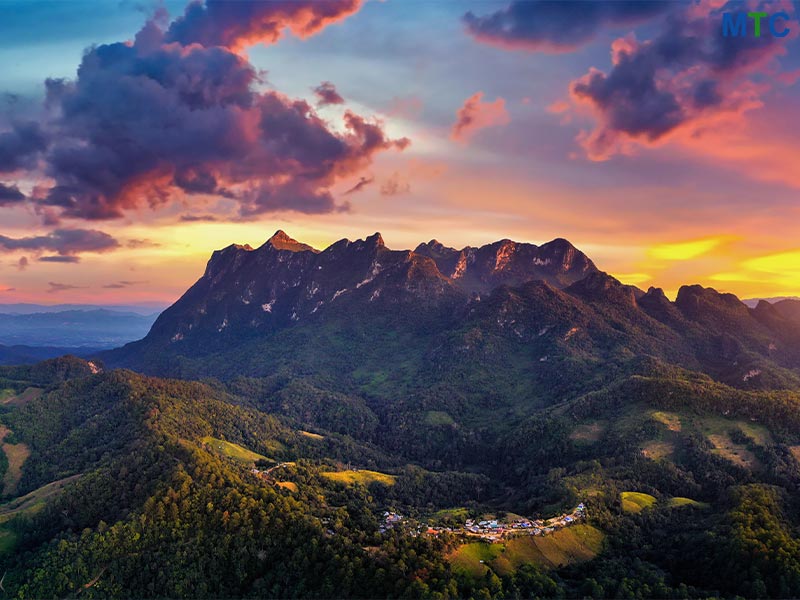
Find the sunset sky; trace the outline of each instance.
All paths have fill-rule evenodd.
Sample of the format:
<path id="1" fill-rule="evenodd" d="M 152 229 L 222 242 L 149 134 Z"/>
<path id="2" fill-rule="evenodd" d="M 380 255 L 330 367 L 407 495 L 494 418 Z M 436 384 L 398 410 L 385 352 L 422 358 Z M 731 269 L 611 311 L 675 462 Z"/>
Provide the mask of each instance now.
<path id="1" fill-rule="evenodd" d="M 509 238 L 538 244 L 563 236 L 589 255 L 601 269 L 645 289 L 654 284 L 673 296 L 681 284 L 699 283 L 746 297 L 800 295 L 800 41 L 800 27 L 792 2 L 544 2 L 540 1 L 304 0 L 184 3 L 0 0 L 0 302 L 171 303 L 200 276 L 211 251 L 235 243 L 261 245 L 277 228 L 320 249 L 343 237 L 355 239 L 380 231 L 389 247 L 403 250 L 434 238 L 456 248 Z M 722 38 L 720 12 L 759 8 L 790 13 L 787 37 Z"/>

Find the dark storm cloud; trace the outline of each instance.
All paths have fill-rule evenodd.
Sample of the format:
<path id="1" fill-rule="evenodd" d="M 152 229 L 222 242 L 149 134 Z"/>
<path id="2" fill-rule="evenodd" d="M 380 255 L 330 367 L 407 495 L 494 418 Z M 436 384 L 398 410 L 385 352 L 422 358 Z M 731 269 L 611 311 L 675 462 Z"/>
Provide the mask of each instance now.
<path id="1" fill-rule="evenodd" d="M 583 142 L 591 157 L 605 158 L 622 139 L 635 139 L 646 143 L 656 141 L 683 125 L 701 125 L 706 118 L 722 113 L 736 114 L 752 106 L 756 93 L 748 78 L 771 60 L 785 51 L 782 40 L 770 37 L 731 38 L 722 36 L 719 13 L 733 8 L 723 7 L 710 15 L 689 10 L 671 15 L 654 38 L 641 43 L 631 38 L 617 40 L 612 48 L 613 67 L 607 73 L 594 69 L 571 84 L 571 94 L 576 100 L 590 104 L 598 117 L 598 126 Z"/>
<path id="2" fill-rule="evenodd" d="M 14 123 L 8 131 L 0 131 L 0 173 L 9 173 L 21 169 L 33 167 L 36 158 L 47 146 L 47 137 L 38 123 L 29 121 L 22 123 Z"/>
<path id="3" fill-rule="evenodd" d="M 301 38 L 310 36 L 357 11 L 361 5 L 361 0 L 275 0 L 268 2 L 255 2 L 251 0 L 206 0 L 206 2 L 194 2 L 189 5 L 182 16 L 172 23 L 167 32 L 166 38 L 167 42 L 177 42 L 183 45 L 198 44 L 205 46 L 222 46 L 234 49 L 246 47 L 259 43 L 271 44 L 278 41 L 286 29 Z"/>
<path id="4" fill-rule="evenodd" d="M 322 83 L 313 90 L 318 99 L 317 104 L 320 106 L 345 104 L 344 98 L 340 95 L 332 83 L 327 81 Z"/>
<path id="5" fill-rule="evenodd" d="M 13 185 L 6 185 L 0 182 L 0 206 L 7 206 L 19 203 L 26 199 L 25 195 L 21 192 L 17 186 Z"/>
<path id="6" fill-rule="evenodd" d="M 7 251 L 24 250 L 47 252 L 55 252 L 61 256 L 69 256 L 85 252 L 92 252 L 99 253 L 113 250 L 121 246 L 114 238 L 103 232 L 95 230 L 75 229 L 58 229 L 45 235 L 17 238 L 0 235 L 0 248 Z"/>
<path id="7" fill-rule="evenodd" d="M 674 1 L 612 0 L 593 1 L 577 0 L 514 0 L 505 8 L 483 16 L 468 12 L 463 19 L 469 33 L 482 42 L 502 47 L 553 52 L 560 52 L 572 50 L 591 40 L 602 28 L 609 26 L 624 26 L 641 22 L 671 10 L 683 3 Z"/>
<path id="8" fill-rule="evenodd" d="M 291 99 L 276 91 L 258 91 L 259 73 L 237 50 L 255 43 L 274 43 L 286 29 L 301 37 L 310 35 L 358 10 L 360 0 L 246 2 L 210 0 L 190 5 L 183 16 L 167 26 L 161 13 L 144 26 L 133 42 L 105 44 L 90 48 L 83 57 L 75 81 L 50 79 L 46 83 L 49 119 L 42 125 L 49 135 L 36 137 L 37 127 L 19 128 L 0 136 L 0 160 L 10 164 L 18 154 L 1 150 L 26 146 L 29 156 L 41 152 L 47 139 L 52 140 L 40 157 L 44 172 L 54 183 L 34 196 L 38 214 L 56 218 L 99 220 L 122 218 L 126 211 L 143 207 L 153 208 L 194 195 L 215 195 L 238 201 L 240 217 L 287 210 L 309 213 L 335 212 L 349 208 L 336 203 L 328 189 L 339 179 L 357 175 L 379 151 L 405 148 L 409 140 L 389 140 L 381 123 L 346 112 L 343 127 L 332 127 L 305 101 Z"/>

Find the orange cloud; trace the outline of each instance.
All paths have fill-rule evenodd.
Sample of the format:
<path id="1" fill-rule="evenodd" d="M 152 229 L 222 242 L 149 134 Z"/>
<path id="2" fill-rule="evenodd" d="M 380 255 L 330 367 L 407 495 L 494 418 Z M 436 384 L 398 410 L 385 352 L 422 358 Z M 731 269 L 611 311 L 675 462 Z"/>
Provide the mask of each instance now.
<path id="1" fill-rule="evenodd" d="M 505 125 L 511 121 L 505 106 L 505 100 L 499 97 L 492 102 L 482 102 L 483 92 L 478 92 L 466 100 L 464 104 L 456 113 L 457 118 L 452 128 L 451 139 L 461 142 L 465 142 L 479 130 L 490 127 Z"/>

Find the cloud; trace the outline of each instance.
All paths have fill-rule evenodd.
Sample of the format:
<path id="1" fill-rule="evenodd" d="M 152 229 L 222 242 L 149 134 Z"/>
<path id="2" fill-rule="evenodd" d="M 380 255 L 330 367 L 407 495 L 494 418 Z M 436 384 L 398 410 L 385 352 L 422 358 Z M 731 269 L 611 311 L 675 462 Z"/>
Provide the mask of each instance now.
<path id="1" fill-rule="evenodd" d="M 20 203 L 26 199 L 25 195 L 21 192 L 17 186 L 13 185 L 6 185 L 0 182 L 0 207 L 8 206 Z"/>
<path id="2" fill-rule="evenodd" d="M 411 190 L 410 183 L 402 178 L 398 172 L 395 172 L 381 184 L 380 193 L 384 196 L 392 196 L 410 193 Z"/>
<path id="3" fill-rule="evenodd" d="M 33 167 L 36 157 L 46 148 L 47 142 L 46 136 L 38 123 L 29 121 L 22 123 L 14 123 L 8 131 L 0 131 L 0 173 L 10 173 L 18 170 Z"/>
<path id="4" fill-rule="evenodd" d="M 2 286 L 4 285 L 0 285 L 0 293 L 11 292 L 15 291 L 16 289 L 17 288 Z"/>
<path id="5" fill-rule="evenodd" d="M 730 240 L 725 237 L 712 237 L 701 239 L 688 241 L 658 244 L 649 248 L 647 252 L 648 256 L 654 259 L 669 261 L 681 261 L 693 259 L 704 255 L 715 249 L 725 242 Z"/>
<path id="6" fill-rule="evenodd" d="M 769 84 L 752 80 L 749 76 L 770 71 L 772 61 L 785 52 L 785 41 L 767 36 L 756 38 L 723 37 L 720 25 L 723 7 L 709 11 L 691 8 L 669 16 L 653 39 L 641 43 L 631 36 L 618 39 L 612 44 L 612 67 L 607 73 L 594 68 L 570 85 L 570 93 L 575 104 L 589 107 L 596 120 L 594 130 L 582 132 L 579 141 L 591 159 L 604 160 L 616 153 L 629 151 L 632 146 L 655 144 L 682 130 L 686 137 L 702 137 L 708 130 L 738 123 L 745 112 L 761 106 L 760 96 Z"/>
<path id="7" fill-rule="evenodd" d="M 320 106 L 345 104 L 344 98 L 338 93 L 334 85 L 330 82 L 327 81 L 322 83 L 313 90 L 318 99 L 317 104 Z"/>
<path id="8" fill-rule="evenodd" d="M 180 215 L 180 222 L 215 222 L 219 219 L 213 215 L 207 215 Z"/>
<path id="9" fill-rule="evenodd" d="M 21 257 L 17 263 L 16 268 L 20 271 L 25 271 L 29 265 L 29 261 L 28 258 L 23 256 L 24 257 Z"/>
<path id="10" fill-rule="evenodd" d="M 307 101 L 292 99 L 275 90 L 259 91 L 260 73 L 238 50 L 255 43 L 275 43 L 286 29 L 303 38 L 358 10 L 360 0 L 245 2 L 208 0 L 205 4 L 193 2 L 172 25 L 165 24 L 163 13 L 147 22 L 131 42 L 98 45 L 85 52 L 75 80 L 49 79 L 46 83 L 47 119 L 41 124 L 50 142 L 40 157 L 43 173 L 53 185 L 38 192 L 34 201 L 40 214 L 50 217 L 101 220 L 122 218 L 126 212 L 142 208 L 156 208 L 177 200 L 188 202 L 193 195 L 217 195 L 237 201 L 239 219 L 271 212 L 329 213 L 348 210 L 348 204 L 337 204 L 329 190 L 337 181 L 359 174 L 379 152 L 404 149 L 410 141 L 389 139 L 381 122 L 346 111 L 340 124 L 331 125 L 319 116 Z"/>
<path id="11" fill-rule="evenodd" d="M 510 118 L 505 107 L 505 102 L 504 98 L 498 98 L 492 102 L 482 102 L 483 92 L 477 92 L 465 101 L 463 105 L 456 113 L 456 120 L 451 131 L 451 139 L 458 141 L 466 141 L 480 129 L 509 124 Z"/>
<path id="12" fill-rule="evenodd" d="M 366 177 L 362 176 L 358 182 L 351 188 L 344 192 L 344 195 L 350 195 L 362 191 L 366 187 L 374 182 L 374 176 Z"/>
<path id="13" fill-rule="evenodd" d="M 206 47 L 223 46 L 236 51 L 259 43 L 275 44 L 287 29 L 299 38 L 306 38 L 317 33 L 329 25 L 343 19 L 359 10 L 362 0 L 275 0 L 267 2 L 258 2 L 235 0 L 206 0 L 206 2 L 193 2 L 186 9 L 184 14 L 171 24 L 166 34 L 166 42 L 176 42 L 184 46 L 198 44 Z"/>
<path id="14" fill-rule="evenodd" d="M 120 244 L 111 236 L 101 231 L 81 229 L 57 229 L 47 234 L 21 238 L 16 238 L 0 235 L 0 248 L 7 251 L 26 250 L 45 252 L 49 251 L 55 252 L 60 256 L 73 256 L 80 253 L 87 252 L 101 253 L 119 248 Z"/>
<path id="15" fill-rule="evenodd" d="M 105 289 L 123 289 L 132 286 L 149 283 L 146 281 L 121 281 L 114 283 L 101 286 Z"/>
<path id="16" fill-rule="evenodd" d="M 40 262 L 54 263 L 73 264 L 78 264 L 81 260 L 79 256 L 69 255 L 56 255 L 54 256 L 43 256 L 36 259 Z"/>
<path id="17" fill-rule="evenodd" d="M 628 26 L 642 22 L 673 9 L 678 3 L 669 1 L 615 0 L 589 1 L 583 0 L 514 0 L 507 7 L 484 16 L 477 16 L 469 11 L 463 18 L 467 30 L 477 41 L 505 48 L 557 53 L 571 51 L 588 42 L 603 28 L 614 26 Z"/>
<path id="18" fill-rule="evenodd" d="M 126 242 L 125 246 L 129 248 L 134 249 L 153 247 L 160 247 L 161 244 L 148 239 L 131 239 Z"/>
<path id="19" fill-rule="evenodd" d="M 85 289 L 86 286 L 78 286 L 74 285 L 55 282 L 48 282 L 49 288 L 46 293 L 58 293 L 78 289 Z"/>

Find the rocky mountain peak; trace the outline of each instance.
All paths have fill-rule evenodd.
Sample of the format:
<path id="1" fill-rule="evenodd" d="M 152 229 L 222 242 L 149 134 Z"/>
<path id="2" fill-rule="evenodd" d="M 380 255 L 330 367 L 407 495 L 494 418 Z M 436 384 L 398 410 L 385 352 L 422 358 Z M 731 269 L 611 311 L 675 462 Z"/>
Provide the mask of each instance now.
<path id="1" fill-rule="evenodd" d="M 317 253 L 318 251 L 311 246 L 300 242 L 290 237 L 282 230 L 278 230 L 265 243 L 262 247 L 271 247 L 277 250 L 285 250 L 293 252 L 311 251 Z"/>
<path id="2" fill-rule="evenodd" d="M 372 247 L 381 248 L 385 247 L 385 243 L 380 233 L 377 232 L 370 236 L 365 239 L 365 244 Z"/>

